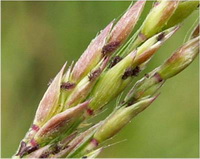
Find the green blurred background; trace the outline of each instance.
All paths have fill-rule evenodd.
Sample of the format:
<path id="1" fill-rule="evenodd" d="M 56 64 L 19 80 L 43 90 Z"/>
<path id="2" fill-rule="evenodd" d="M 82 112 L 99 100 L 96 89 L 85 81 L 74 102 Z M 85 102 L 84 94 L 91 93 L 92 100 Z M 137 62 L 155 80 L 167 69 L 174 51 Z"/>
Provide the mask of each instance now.
<path id="1" fill-rule="evenodd" d="M 69 2 L 2 2 L 2 157 L 9 157 L 13 155 L 17 148 L 20 141 L 24 136 L 30 125 L 39 102 L 47 87 L 48 82 L 54 77 L 66 60 L 70 62 L 77 59 L 95 36 L 97 32 L 104 28 L 110 21 L 122 14 L 131 2 Z M 193 157 L 198 157 L 199 141 L 199 123 L 198 119 L 199 115 L 198 100 L 199 93 L 198 58 L 189 67 L 180 74 L 167 82 L 163 88 L 160 96 L 151 106 L 137 117 L 115 137 L 107 143 L 113 143 L 127 139 L 126 141 L 120 143 L 107 148 L 99 157 L 119 157 L 123 158 L 128 157 L 137 158 L 172 157 L 176 158 Z M 179 46 L 183 43 L 185 35 L 199 15 L 196 10 L 185 22 L 181 29 L 169 40 L 165 44 L 158 52 L 142 75 L 160 64 Z M 140 25 L 150 9 L 152 2 L 148 2 L 139 22 L 136 28 Z M 116 102 L 112 102 L 108 107 L 113 107 Z"/>

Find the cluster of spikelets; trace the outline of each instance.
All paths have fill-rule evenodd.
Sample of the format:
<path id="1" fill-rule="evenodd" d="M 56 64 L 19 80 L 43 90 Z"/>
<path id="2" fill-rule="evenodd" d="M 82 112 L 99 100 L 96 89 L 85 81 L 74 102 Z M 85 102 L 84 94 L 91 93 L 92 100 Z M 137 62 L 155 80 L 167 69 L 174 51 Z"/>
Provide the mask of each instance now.
<path id="1" fill-rule="evenodd" d="M 188 66 L 195 58 L 199 52 L 199 25 L 195 28 L 187 42 L 171 55 L 163 64 L 147 74 L 133 86 L 122 102 L 121 100 L 111 114 L 104 120 L 92 126 L 86 124 L 87 120 L 96 115 L 112 100 L 122 93 L 139 73 L 144 70 L 155 53 L 163 44 L 167 40 L 178 30 L 182 21 L 198 8 L 199 1 L 182 1 L 176 0 L 172 1 L 162 0 L 157 0 L 138 31 L 133 34 L 131 33 L 139 18 L 146 1 L 138 1 L 131 5 L 123 16 L 117 21 L 113 21 L 103 30 L 98 35 L 90 44 L 86 50 L 75 64 L 70 66 L 66 72 L 64 72 L 65 64 L 50 85 L 40 103 L 38 108 L 32 125 L 25 137 L 21 142 L 18 151 L 12 158 L 68 158 L 95 157 L 102 151 L 103 147 L 102 143 L 115 135 L 134 117 L 145 109 L 157 98 L 159 90 L 166 80 L 176 75 Z M 129 34 L 133 35 L 129 38 Z"/>

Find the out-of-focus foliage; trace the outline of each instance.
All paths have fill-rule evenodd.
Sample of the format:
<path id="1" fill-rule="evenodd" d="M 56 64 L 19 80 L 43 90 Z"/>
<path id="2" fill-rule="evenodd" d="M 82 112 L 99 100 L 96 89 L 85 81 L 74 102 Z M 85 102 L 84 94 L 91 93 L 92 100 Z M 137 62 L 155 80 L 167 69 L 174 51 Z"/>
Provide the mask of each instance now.
<path id="1" fill-rule="evenodd" d="M 40 100 L 47 87 L 48 82 L 54 77 L 66 60 L 70 62 L 73 60 L 77 60 L 89 43 L 95 36 L 97 32 L 104 28 L 109 22 L 120 15 L 129 6 L 130 2 L 2 2 L 2 157 L 9 157 L 14 154 L 20 141 L 24 136 L 32 121 L 37 107 Z M 169 157 L 179 158 L 188 157 L 198 157 L 199 142 L 198 119 L 198 89 L 199 85 L 198 68 L 198 59 L 196 59 L 191 66 L 182 72 L 181 74 L 166 82 L 158 99 L 147 110 L 137 117 L 114 138 L 110 143 L 128 139 L 125 141 L 110 147 L 103 151 L 100 157 L 152 157 Z M 185 21 L 182 27 L 158 52 L 151 62 L 149 67 L 143 72 L 147 72 L 159 65 L 174 51 L 182 44 L 187 33 L 198 16 L 197 10 Z M 147 2 L 146 7 L 135 30 L 139 27 L 152 5 L 152 2 Z M 114 102 L 107 107 L 112 107 L 116 104 Z M 107 115 L 109 110 L 102 115 Z"/>

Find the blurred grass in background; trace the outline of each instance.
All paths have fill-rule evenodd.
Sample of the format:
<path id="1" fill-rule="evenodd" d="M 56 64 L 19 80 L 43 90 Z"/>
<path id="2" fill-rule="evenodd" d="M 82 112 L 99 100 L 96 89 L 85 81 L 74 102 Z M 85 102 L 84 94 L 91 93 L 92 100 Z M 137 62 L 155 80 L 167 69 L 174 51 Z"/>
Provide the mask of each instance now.
<path id="1" fill-rule="evenodd" d="M 20 141 L 24 136 L 28 129 L 32 121 L 39 102 L 47 88 L 48 81 L 54 77 L 66 60 L 70 62 L 77 59 L 95 36 L 97 32 L 104 28 L 110 21 L 122 14 L 131 2 L 2 2 L 2 157 L 9 157 L 13 155 L 17 148 Z M 114 138 L 110 143 L 127 139 L 127 140 L 106 149 L 99 157 L 135 157 L 139 158 L 170 157 L 182 158 L 187 157 L 198 157 L 199 126 L 198 115 L 199 117 L 198 99 L 199 95 L 198 90 L 199 83 L 198 70 L 198 58 L 189 67 L 180 74 L 167 82 L 163 88 L 160 97 L 153 103 L 151 107 L 137 117 Z M 185 35 L 199 15 L 197 10 L 185 22 L 183 27 L 171 38 L 166 43 L 159 51 L 150 63 L 150 67 L 143 72 L 142 75 L 160 64 L 179 46 L 183 43 Z M 140 20 L 138 24 L 141 24 L 151 7 L 152 2 L 148 2 Z M 114 102 L 108 106 L 112 108 L 115 104 Z"/>

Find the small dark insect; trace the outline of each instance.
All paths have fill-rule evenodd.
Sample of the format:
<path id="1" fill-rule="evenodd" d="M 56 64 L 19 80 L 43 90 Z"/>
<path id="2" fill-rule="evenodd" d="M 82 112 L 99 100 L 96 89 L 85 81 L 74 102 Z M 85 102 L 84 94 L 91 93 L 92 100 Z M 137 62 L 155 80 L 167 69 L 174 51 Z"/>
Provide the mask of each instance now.
<path id="1" fill-rule="evenodd" d="M 62 89 L 71 89 L 75 87 L 75 83 L 67 82 L 63 83 L 62 83 L 60 87 Z"/>
<path id="2" fill-rule="evenodd" d="M 165 36 L 165 35 L 166 34 L 162 33 L 157 37 L 157 41 L 161 41 Z"/>
<path id="3" fill-rule="evenodd" d="M 88 77 L 89 79 L 89 81 L 91 81 L 97 77 L 98 77 L 101 72 L 101 70 L 99 69 L 96 70 L 90 73 Z"/>
<path id="4" fill-rule="evenodd" d="M 108 44 L 103 47 L 102 52 L 104 56 L 107 55 L 107 54 L 112 52 L 116 50 L 120 44 L 120 42 L 118 41 L 114 42 L 112 42 Z"/>
<path id="5" fill-rule="evenodd" d="M 116 57 L 113 57 L 110 63 L 109 68 L 112 68 L 114 66 L 123 59 L 123 58 L 119 56 L 114 56 Z"/>
<path id="6" fill-rule="evenodd" d="M 123 80 L 127 79 L 129 77 L 133 76 L 137 76 L 139 74 L 140 70 L 140 69 L 137 65 L 134 69 L 130 67 L 125 70 L 127 71 L 125 71 L 123 76 L 122 77 Z"/>
<path id="7" fill-rule="evenodd" d="M 82 158 L 85 159 L 83 158 L 87 158 L 87 156 L 83 156 Z"/>

